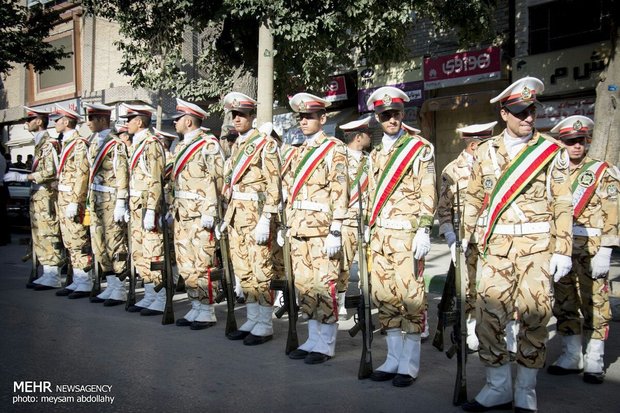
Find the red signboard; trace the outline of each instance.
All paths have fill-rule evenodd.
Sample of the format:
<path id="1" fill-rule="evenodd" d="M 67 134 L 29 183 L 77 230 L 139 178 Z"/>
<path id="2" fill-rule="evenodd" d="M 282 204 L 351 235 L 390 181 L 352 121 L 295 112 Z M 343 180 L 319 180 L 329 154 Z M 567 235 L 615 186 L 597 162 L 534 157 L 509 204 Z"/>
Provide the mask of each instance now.
<path id="1" fill-rule="evenodd" d="M 348 96 L 347 93 L 346 80 L 344 75 L 339 75 L 331 78 L 326 92 L 325 99 L 332 102 L 347 100 Z"/>
<path id="2" fill-rule="evenodd" d="M 481 50 L 464 52 L 433 58 L 424 58 L 424 89 L 427 90 L 499 79 L 501 74 L 500 48 L 495 47 L 491 47 Z"/>

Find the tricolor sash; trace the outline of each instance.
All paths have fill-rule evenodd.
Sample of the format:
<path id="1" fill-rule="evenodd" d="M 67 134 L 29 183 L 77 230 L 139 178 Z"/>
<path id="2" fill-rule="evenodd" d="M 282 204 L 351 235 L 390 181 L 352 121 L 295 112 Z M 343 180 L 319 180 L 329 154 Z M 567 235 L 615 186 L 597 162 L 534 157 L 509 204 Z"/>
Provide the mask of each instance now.
<path id="1" fill-rule="evenodd" d="M 34 157 L 33 162 L 31 169 L 31 172 L 35 172 L 38 166 L 39 162 L 39 158 L 35 158 Z"/>
<path id="2" fill-rule="evenodd" d="M 163 146 L 161 142 L 154 136 L 149 136 L 144 139 L 133 152 L 131 157 L 130 164 L 130 172 L 134 172 L 133 171 L 146 147 L 147 143 L 151 142 L 155 142 L 159 145 L 162 150 L 162 154 L 165 161 L 165 154 L 163 150 Z"/>
<path id="3" fill-rule="evenodd" d="M 605 162 L 593 160 L 584 165 L 583 170 L 572 184 L 573 216 L 576 220 L 581 215 L 590 201 L 596 190 L 596 188 L 605 171 L 610 166 Z"/>
<path id="4" fill-rule="evenodd" d="M 200 136 L 191 142 L 180 151 L 174 159 L 172 173 L 175 180 L 185 167 L 194 154 L 198 152 L 207 142 L 202 136 Z"/>
<path id="5" fill-rule="evenodd" d="M 310 177 L 327 154 L 336 144 L 336 142 L 330 139 L 326 139 L 323 143 L 307 152 L 295 171 L 295 175 L 292 187 L 291 198 L 291 202 L 294 201 L 300 190 Z"/>
<path id="6" fill-rule="evenodd" d="M 503 212 L 517 197 L 532 179 L 550 162 L 560 149 L 560 146 L 540 136 L 534 145 L 526 145 L 524 149 L 509 163 L 504 171 L 499 178 L 489 198 L 488 213 L 488 223 L 482 238 L 483 252 L 486 252 L 487 242 L 493 232 L 496 223 Z"/>
<path id="7" fill-rule="evenodd" d="M 118 142 L 113 139 L 110 139 L 100 148 L 94 160 L 93 164 L 91 168 L 89 179 L 89 183 L 92 183 L 94 178 L 103 162 L 104 159 L 109 152 Z"/>
<path id="8" fill-rule="evenodd" d="M 78 140 L 81 140 L 86 143 L 87 141 L 80 137 L 77 137 L 77 138 L 64 147 L 60 156 L 60 160 L 59 165 L 57 171 L 57 177 L 60 177 L 62 170 L 63 170 L 67 160 L 74 149 L 76 144 L 77 144 Z"/>
<path id="9" fill-rule="evenodd" d="M 282 177 L 286 172 L 292 160 L 297 152 L 297 147 L 291 146 L 289 146 L 281 155 L 281 166 L 280 173 Z"/>
<path id="10" fill-rule="evenodd" d="M 234 161 L 231 173 L 226 177 L 226 181 L 223 188 L 223 193 L 228 194 L 231 188 L 236 184 L 252 162 L 255 156 L 260 153 L 262 148 L 268 141 L 264 135 L 257 133 L 240 146 L 239 151 Z"/>
<path id="11" fill-rule="evenodd" d="M 367 157 L 363 157 L 359 165 L 357 173 L 355 178 L 351 185 L 349 191 L 350 195 L 349 208 L 350 208 L 356 204 L 360 195 L 360 191 L 363 193 L 367 189 L 369 181 L 368 172 Z"/>
<path id="12" fill-rule="evenodd" d="M 390 197 L 401 182 L 406 172 L 413 163 L 416 158 L 420 155 L 425 145 L 420 139 L 407 136 L 405 142 L 397 148 L 392 154 L 384 170 L 379 179 L 372 205 L 371 213 L 369 223 L 370 228 L 374 225 L 381 211 Z"/>

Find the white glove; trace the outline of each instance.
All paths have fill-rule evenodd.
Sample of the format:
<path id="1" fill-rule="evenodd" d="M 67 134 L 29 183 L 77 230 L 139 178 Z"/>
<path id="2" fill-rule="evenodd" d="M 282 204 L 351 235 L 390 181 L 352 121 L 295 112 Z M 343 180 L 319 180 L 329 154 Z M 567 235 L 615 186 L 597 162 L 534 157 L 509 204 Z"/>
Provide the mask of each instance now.
<path id="1" fill-rule="evenodd" d="M 430 236 L 425 228 L 419 228 L 413 240 L 413 247 L 414 259 L 419 260 L 423 258 L 427 255 L 430 250 L 431 246 L 430 240 Z"/>
<path id="2" fill-rule="evenodd" d="M 282 230 L 278 230 L 277 232 L 277 236 L 276 240 L 278 245 L 281 247 L 283 247 L 285 243 L 285 237 Z"/>
<path id="3" fill-rule="evenodd" d="M 456 262 L 456 236 L 454 232 L 450 231 L 445 233 L 444 232 L 444 236 L 448 245 L 450 250 L 451 256 L 453 262 Z"/>
<path id="4" fill-rule="evenodd" d="M 201 218 L 201 226 L 209 230 L 212 229 L 215 223 L 215 218 L 212 216 L 206 215 L 202 215 Z"/>
<path id="5" fill-rule="evenodd" d="M 143 219 L 143 226 L 145 230 L 150 231 L 154 230 L 156 226 L 155 223 L 155 211 L 151 209 L 147 209 Z"/>
<path id="6" fill-rule="evenodd" d="M 268 218 L 263 215 L 261 215 L 255 229 L 255 239 L 257 244 L 262 245 L 266 243 L 269 237 L 270 231 L 270 218 Z"/>
<path id="7" fill-rule="evenodd" d="M 127 223 L 131 222 L 130 221 L 130 214 L 129 210 L 126 210 L 124 214 L 124 221 Z"/>
<path id="8" fill-rule="evenodd" d="M 469 241 L 466 239 L 462 239 L 461 242 L 461 249 L 463 253 L 467 255 L 467 250 L 469 245 Z"/>
<path id="9" fill-rule="evenodd" d="M 115 205 L 114 211 L 113 213 L 115 222 L 119 223 L 123 222 L 124 219 L 125 221 L 125 215 L 128 214 L 127 208 L 126 205 L 126 200 L 124 199 L 117 199 Z"/>
<path id="10" fill-rule="evenodd" d="M 221 238 L 222 233 L 225 231 L 227 226 L 225 222 L 220 223 L 222 224 L 215 225 L 214 230 L 215 236 L 217 240 L 220 240 Z"/>
<path id="11" fill-rule="evenodd" d="M 323 252 L 327 254 L 329 258 L 333 258 L 336 254 L 337 255 L 341 248 L 341 237 L 337 237 L 330 233 L 329 233 L 325 240 Z"/>
<path id="12" fill-rule="evenodd" d="M 174 216 L 172 212 L 168 211 L 166 214 L 165 219 L 166 223 L 169 227 L 173 225 L 174 220 Z"/>
<path id="13" fill-rule="evenodd" d="M 28 180 L 28 176 L 27 174 L 23 174 L 13 171 L 8 171 L 4 176 L 4 181 L 9 182 L 27 182 Z"/>
<path id="14" fill-rule="evenodd" d="M 612 249 L 609 247 L 600 247 L 599 251 L 595 255 L 592 259 L 590 264 L 591 268 L 591 278 L 594 279 L 604 278 L 608 274 L 610 267 L 610 262 Z"/>
<path id="15" fill-rule="evenodd" d="M 78 204 L 72 202 L 67 205 L 67 206 L 65 210 L 65 217 L 71 219 L 72 219 L 77 215 L 78 211 Z"/>
<path id="16" fill-rule="evenodd" d="M 367 243 L 371 242 L 370 241 L 370 226 L 365 226 L 364 231 L 364 241 Z"/>
<path id="17" fill-rule="evenodd" d="M 565 255 L 554 253 L 551 258 L 549 266 L 549 270 L 554 278 L 554 282 L 559 282 L 559 280 L 565 276 L 570 272 L 572 265 L 572 261 L 571 257 Z"/>

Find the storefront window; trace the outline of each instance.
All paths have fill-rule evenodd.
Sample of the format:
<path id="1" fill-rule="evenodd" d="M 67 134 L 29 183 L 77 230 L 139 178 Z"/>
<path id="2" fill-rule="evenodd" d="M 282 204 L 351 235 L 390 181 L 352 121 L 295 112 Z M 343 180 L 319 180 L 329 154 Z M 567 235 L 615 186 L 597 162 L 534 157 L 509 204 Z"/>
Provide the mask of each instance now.
<path id="1" fill-rule="evenodd" d="M 64 69 L 60 70 L 47 70 L 38 75 L 38 89 L 43 90 L 70 84 L 74 82 L 74 73 L 73 54 L 59 61 L 60 65 L 64 66 Z M 61 47 L 66 51 L 73 51 L 73 37 L 70 35 L 48 42 L 55 47 Z"/>

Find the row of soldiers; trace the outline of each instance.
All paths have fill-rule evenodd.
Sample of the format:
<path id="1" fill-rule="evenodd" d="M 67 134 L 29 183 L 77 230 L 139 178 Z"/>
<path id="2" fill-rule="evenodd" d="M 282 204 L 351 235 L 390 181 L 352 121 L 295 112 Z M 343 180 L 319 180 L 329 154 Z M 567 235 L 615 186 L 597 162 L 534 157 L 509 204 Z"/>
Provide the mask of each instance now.
<path id="1" fill-rule="evenodd" d="M 363 202 L 365 237 L 370 249 L 372 297 L 388 348 L 386 361 L 373 372 L 370 379 L 405 388 L 419 376 L 421 336 L 427 325 L 423 262 L 431 247 L 430 236 L 436 209 L 442 234 L 456 256 L 456 233 L 463 231 L 463 248 L 467 261 L 468 340 L 487 367 L 486 386 L 462 409 L 475 412 L 514 406 L 515 411 L 536 411 L 536 376 L 546 359 L 547 321 L 555 313 L 563 340 L 563 355 L 548 369 L 551 374 L 571 374 L 585 369 L 584 381 L 601 383 L 604 376 L 602 359 L 609 318 L 607 280 L 612 246 L 618 246 L 618 172 L 613 166 L 587 158 L 585 149 L 594 124 L 584 117 L 566 119 L 556 126 L 557 141 L 533 128 L 543 83 L 529 76 L 514 83 L 490 102 L 498 102 L 506 128 L 500 135 L 491 136 L 496 122 L 459 129 L 467 148 L 442 174 L 442 186 L 437 197 L 433 145 L 420 136 L 420 131 L 402 123 L 408 95 L 395 87 L 381 87 L 367 101 L 383 131 L 382 141 L 369 154 L 371 117 L 344 125 L 347 144 L 323 132 L 329 101 L 307 93 L 298 93 L 289 100 L 306 140 L 299 146 L 280 145 L 273 136 L 253 128 L 257 101 L 239 92 L 228 93 L 223 102 L 239 135 L 227 160 L 219 140 L 200 127 L 208 114 L 198 105 L 178 99 L 175 127 L 182 140 L 171 155 L 149 127 L 153 109 L 144 105 L 126 105 L 127 130 L 133 137 L 129 148 L 109 131 L 111 108 L 100 104 L 85 105 L 91 139 L 76 136 L 77 113 L 59 106 L 55 129 L 64 135 L 62 149 L 46 132 L 48 113 L 28 108 L 27 127 L 35 136 L 35 165 L 27 178 L 14 174 L 5 179 L 33 181 L 31 215 L 34 246 L 44 270 L 34 289 L 60 288 L 61 238 L 74 266 L 74 282 L 61 290 L 72 298 L 86 296 L 92 287 L 91 266 L 99 265 L 107 280 L 107 287 L 95 300 L 111 306 L 125 302 L 128 267 L 127 223 L 132 265 L 145 283 L 145 296 L 130 309 L 145 315 L 161 314 L 166 300 L 160 272 L 151 270 L 150 263 L 164 258 L 162 226 L 172 222 L 178 275 L 184 279 L 192 309 L 176 324 L 202 330 L 216 324 L 214 306 L 218 284 L 212 280 L 217 239 L 224 230 L 229 235 L 231 262 L 246 302 L 246 322 L 227 337 L 251 346 L 271 340 L 274 297 L 269 281 L 277 277 L 278 244 L 290 242 L 291 260 L 301 314 L 308 322 L 308 339 L 288 356 L 314 365 L 334 357 L 339 315 L 357 242 L 358 202 Z M 513 393 L 506 328 L 511 320 L 519 327 L 515 341 L 516 383 Z M 170 209 L 161 211 L 165 175 L 171 188 Z M 283 238 L 277 228 L 280 210 L 285 207 L 288 229 Z M 453 228 L 450 219 L 455 212 L 463 216 L 464 228 Z M 227 206 L 224 217 L 218 217 L 218 204 L 222 199 Z M 91 214 L 90 228 L 83 225 L 83 214 Z M 585 364 L 582 352 L 582 328 L 586 339 Z M 458 189 L 462 203 L 459 211 L 454 197 Z M 90 242 L 96 265 L 87 253 Z"/>

